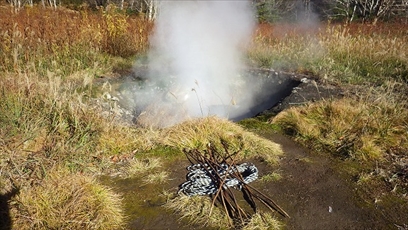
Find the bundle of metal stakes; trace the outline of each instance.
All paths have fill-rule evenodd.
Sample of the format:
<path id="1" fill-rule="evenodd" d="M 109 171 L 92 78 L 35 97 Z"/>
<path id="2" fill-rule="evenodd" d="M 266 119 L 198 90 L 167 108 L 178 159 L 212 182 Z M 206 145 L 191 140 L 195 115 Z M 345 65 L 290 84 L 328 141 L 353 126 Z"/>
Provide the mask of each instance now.
<path id="1" fill-rule="evenodd" d="M 237 169 L 242 166 L 236 164 L 234 158 L 241 150 L 229 153 L 227 142 L 221 141 L 223 148 L 223 152 L 218 152 L 212 143 L 208 144 L 207 149 L 202 151 L 197 149 L 187 150 L 183 150 L 195 171 L 198 167 L 205 174 L 206 182 L 204 183 L 207 187 L 205 189 L 195 188 L 203 192 L 193 193 L 185 192 L 188 190 L 186 185 L 192 185 L 188 181 L 180 186 L 180 191 L 188 195 L 210 195 L 212 198 L 212 203 L 210 215 L 214 206 L 220 204 L 228 215 L 229 219 L 231 225 L 240 226 L 244 226 L 251 217 L 251 213 L 256 213 L 258 210 L 256 201 L 266 206 L 269 210 L 277 212 L 286 218 L 290 216 L 270 198 L 254 187 L 248 184 L 248 180 L 243 177 L 248 176 L 241 170 Z M 246 210 L 238 204 L 238 200 L 232 188 L 234 188 L 241 191 L 244 199 L 249 206 L 251 211 Z M 230 180 L 239 181 L 232 186 L 228 184 Z M 196 177 L 200 175 L 186 176 L 189 177 Z M 257 178 L 257 169 L 256 176 Z"/>

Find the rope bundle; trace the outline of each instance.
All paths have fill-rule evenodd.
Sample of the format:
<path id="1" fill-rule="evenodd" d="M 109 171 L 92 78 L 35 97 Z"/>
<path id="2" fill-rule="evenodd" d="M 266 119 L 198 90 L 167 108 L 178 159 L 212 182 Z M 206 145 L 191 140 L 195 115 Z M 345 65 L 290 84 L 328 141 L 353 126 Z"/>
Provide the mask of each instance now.
<path id="1" fill-rule="evenodd" d="M 258 170 L 255 165 L 249 163 L 245 163 L 238 165 L 229 165 L 225 163 L 220 163 L 216 170 L 215 170 L 207 164 L 194 164 L 187 167 L 188 172 L 187 177 L 187 181 L 180 185 L 180 190 L 178 190 L 188 196 L 205 195 L 216 194 L 218 190 L 217 184 L 222 184 L 223 189 L 227 189 L 227 187 L 231 187 L 236 189 L 241 190 L 243 184 L 247 184 L 254 181 L 258 178 Z M 223 180 L 223 183 L 217 183 L 213 180 Z"/>
<path id="2" fill-rule="evenodd" d="M 270 198 L 249 184 L 258 178 L 258 170 L 253 164 L 249 163 L 236 164 L 234 157 L 241 151 L 243 146 L 237 151 L 230 153 L 229 146 L 225 141 L 221 140 L 221 144 L 224 151 L 220 152 L 213 143 L 209 143 L 206 150 L 192 149 L 191 150 L 183 149 L 191 165 L 187 167 L 188 172 L 186 177 L 187 181 L 183 183 L 179 186 L 179 194 L 182 193 L 188 196 L 209 195 L 212 197 L 212 202 L 211 211 L 217 201 L 221 204 L 229 218 L 231 226 L 244 226 L 247 220 L 251 218 L 252 214 L 238 205 L 238 200 L 231 188 L 237 189 L 241 191 L 245 200 L 251 208 L 254 214 L 257 212 L 257 207 L 256 200 L 263 204 L 271 211 L 276 211 L 286 218 L 290 216 L 282 209 Z"/>

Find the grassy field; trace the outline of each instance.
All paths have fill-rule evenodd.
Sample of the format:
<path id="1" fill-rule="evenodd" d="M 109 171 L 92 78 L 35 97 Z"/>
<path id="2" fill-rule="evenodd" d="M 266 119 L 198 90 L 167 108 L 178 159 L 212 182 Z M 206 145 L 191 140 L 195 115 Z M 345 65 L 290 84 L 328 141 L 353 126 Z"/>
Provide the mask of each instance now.
<path id="1" fill-rule="evenodd" d="M 148 38 L 153 24 L 141 18 L 126 15 L 112 7 L 102 11 L 76 11 L 60 8 L 55 10 L 39 7 L 27 7 L 17 11 L 7 6 L 0 6 L 0 15 L 9 15 L 0 19 L 0 195 L 2 206 L 7 206 L 10 211 L 0 216 L 13 229 L 118 229 L 127 225 L 120 196 L 96 180 L 94 176 L 121 170 L 123 175 L 133 175 L 160 164 L 160 154 L 155 155 L 158 159 L 147 162 L 138 160 L 139 153 L 157 153 L 168 147 L 181 157 L 183 148 L 204 148 L 207 142 L 227 140 L 232 148 L 243 145 L 245 154 L 260 156 L 274 164 L 281 151 L 277 145 L 258 137 L 237 124 L 212 117 L 187 122 L 164 130 L 129 127 L 102 116 L 100 106 L 90 103 L 93 94 L 93 84 L 100 76 L 109 76 L 116 72 L 130 69 L 136 58 L 144 56 L 149 47 Z M 279 69 L 315 76 L 322 81 L 340 85 L 358 87 L 358 93 L 341 100 L 319 102 L 287 110 L 269 121 L 315 151 L 323 150 L 348 161 L 357 162 L 352 168 L 359 176 L 358 183 L 368 186 L 377 186 L 384 178 L 390 182 L 380 188 L 385 192 L 397 191 L 402 196 L 408 192 L 406 177 L 394 177 L 407 168 L 408 138 L 408 110 L 406 85 L 408 81 L 408 25 L 377 23 L 377 26 L 356 24 L 322 24 L 311 30 L 287 24 L 259 25 L 248 53 L 248 60 L 253 66 Z M 123 159 L 132 159 L 127 167 L 118 170 L 114 165 Z M 262 155 L 266 149 L 277 155 Z M 164 180 L 166 175 L 160 175 L 153 180 Z M 196 200 L 187 201 L 180 198 L 179 202 L 196 202 Z"/>
<path id="2" fill-rule="evenodd" d="M 381 23 L 374 26 L 369 24 L 321 24 L 306 28 L 296 25 L 287 24 L 267 25 L 260 25 L 255 36 L 255 43 L 249 54 L 250 59 L 258 66 L 269 67 L 319 76 L 321 78 L 333 82 L 359 84 L 372 83 L 381 85 L 384 81 L 393 80 L 408 82 L 407 49 L 406 45 L 408 41 L 406 24 L 394 23 Z"/>

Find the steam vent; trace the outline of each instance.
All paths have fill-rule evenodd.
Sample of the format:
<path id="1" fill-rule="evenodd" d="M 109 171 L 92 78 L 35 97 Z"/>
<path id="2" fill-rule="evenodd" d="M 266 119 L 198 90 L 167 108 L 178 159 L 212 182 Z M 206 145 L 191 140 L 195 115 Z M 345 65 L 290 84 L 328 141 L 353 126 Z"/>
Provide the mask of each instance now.
<path id="1" fill-rule="evenodd" d="M 209 116 L 214 115 L 226 118 L 233 121 L 238 121 L 249 117 L 253 117 L 264 111 L 273 107 L 280 101 L 291 93 L 293 88 L 299 85 L 300 81 L 296 80 L 294 75 L 288 74 L 266 69 L 254 69 L 243 71 L 229 87 L 235 93 L 226 98 L 218 98 L 215 103 L 207 104 L 205 100 L 201 99 L 197 89 L 183 87 L 177 83 L 170 81 L 165 84 L 162 82 L 153 82 L 145 77 L 146 71 L 140 69 L 132 74 L 123 77 L 112 84 L 113 92 L 109 97 L 113 100 L 117 102 L 122 117 L 129 122 L 144 126 L 166 127 L 190 118 Z M 197 112 L 193 116 L 190 110 L 191 104 L 195 104 L 198 108 Z M 249 91 L 253 93 L 244 93 Z"/>

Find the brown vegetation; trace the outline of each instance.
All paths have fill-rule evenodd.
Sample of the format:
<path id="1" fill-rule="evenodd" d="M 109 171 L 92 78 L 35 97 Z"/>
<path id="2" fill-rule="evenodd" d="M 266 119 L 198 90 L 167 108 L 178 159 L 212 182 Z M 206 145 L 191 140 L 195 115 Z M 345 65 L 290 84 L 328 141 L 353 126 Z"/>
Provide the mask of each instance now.
<path id="1" fill-rule="evenodd" d="M 141 18 L 127 16 L 112 6 L 100 11 L 75 11 L 62 8 L 57 9 L 36 7 L 26 7 L 16 12 L 12 7 L 0 7 L 0 14 L 9 16 L 0 18 L 0 49 L 4 52 L 0 53 L 0 71 L 6 71 L 17 72 L 32 68 L 43 71 L 51 66 L 64 70 L 64 74 L 68 74 L 74 70 L 81 69 L 94 65 L 94 61 L 104 61 L 97 57 L 98 52 L 125 57 L 145 52 L 148 47 L 148 35 L 153 24 Z M 74 65 L 70 67 L 65 65 Z"/>
<path id="2" fill-rule="evenodd" d="M 297 140 L 321 154 L 330 154 L 353 163 L 352 169 L 345 167 L 345 170 L 354 171 L 359 181 L 368 184 L 380 184 L 386 190 L 395 192 L 403 198 L 408 191 L 408 154 L 408 112 L 407 96 L 400 90 L 406 90 L 406 86 L 394 82 L 380 88 L 372 88 L 368 91 L 358 92 L 356 96 L 348 97 L 340 100 L 324 101 L 290 109 L 279 114 L 270 121 L 279 124 L 287 134 L 294 136 Z"/>
<path id="3" fill-rule="evenodd" d="M 355 84 L 368 83 L 381 84 L 387 80 L 408 81 L 407 46 L 408 41 L 407 24 L 397 23 L 377 23 L 376 25 L 366 24 L 317 24 L 309 26 L 288 24 L 266 25 L 261 25 L 255 33 L 254 43 L 249 52 L 250 59 L 255 65 L 314 75 L 331 82 L 351 83 Z"/>
<path id="4" fill-rule="evenodd" d="M 12 202 L 13 226 L 16 229 L 116 229 L 120 229 L 124 223 L 124 217 L 120 202 L 120 197 L 105 187 L 96 183 L 94 179 L 83 175 L 75 174 L 70 174 L 66 172 L 60 172 L 50 171 L 48 176 L 40 184 L 30 187 L 24 187 Z"/>

